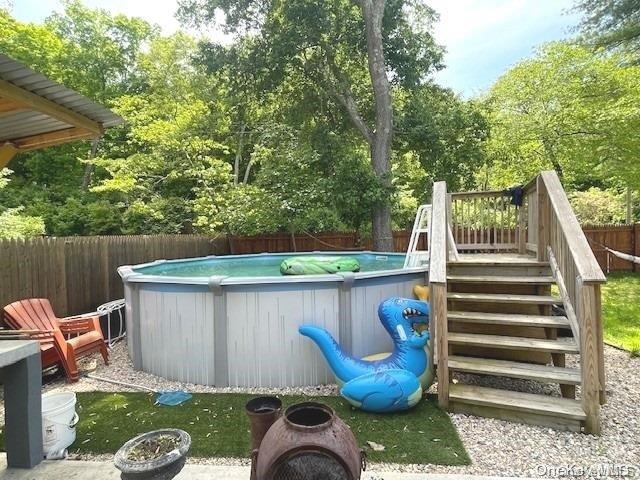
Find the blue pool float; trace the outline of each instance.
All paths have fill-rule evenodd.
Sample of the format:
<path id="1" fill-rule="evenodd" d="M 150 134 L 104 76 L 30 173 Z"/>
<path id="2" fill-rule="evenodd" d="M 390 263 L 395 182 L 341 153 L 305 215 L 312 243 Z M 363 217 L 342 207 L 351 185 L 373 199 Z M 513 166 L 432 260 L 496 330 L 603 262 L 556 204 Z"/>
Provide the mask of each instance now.
<path id="1" fill-rule="evenodd" d="M 409 409 L 418 403 L 422 397 L 423 389 L 427 388 L 430 380 L 428 356 L 425 347 L 429 339 L 429 334 L 427 330 L 417 331 L 413 326 L 417 324 L 428 325 L 429 315 L 429 305 L 423 301 L 394 297 L 383 301 L 378 307 L 378 315 L 382 324 L 393 340 L 394 346 L 393 352 L 382 360 L 369 360 L 352 357 L 344 352 L 328 331 L 314 325 L 303 325 L 299 327 L 300 334 L 309 337 L 318 345 L 341 388 L 340 393 L 351 404 L 365 411 L 378 412 L 391 412 Z"/>

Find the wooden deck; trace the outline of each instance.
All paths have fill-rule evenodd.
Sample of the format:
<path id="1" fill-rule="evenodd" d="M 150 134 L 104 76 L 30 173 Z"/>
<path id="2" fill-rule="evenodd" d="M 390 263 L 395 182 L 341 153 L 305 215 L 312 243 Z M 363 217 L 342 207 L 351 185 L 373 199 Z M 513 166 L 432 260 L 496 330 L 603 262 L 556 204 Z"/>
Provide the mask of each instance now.
<path id="1" fill-rule="evenodd" d="M 544 172 L 523 188 L 522 203 L 517 205 L 506 191 L 447 193 L 445 181 L 434 183 L 429 241 L 429 282 L 431 291 L 432 335 L 434 339 L 438 382 L 438 400 L 441 407 L 449 410 L 596 434 L 600 431 L 600 404 L 604 402 L 605 380 L 604 371 L 600 285 L 606 280 L 577 221 L 558 178 L 554 172 Z M 524 394 L 502 381 L 499 388 L 479 387 L 460 374 L 503 377 L 555 384 L 561 393 L 562 398 L 547 395 L 548 389 L 541 388 L 537 394 Z M 578 355 L 580 365 L 570 368 L 565 365 L 565 355 Z"/>
<path id="2" fill-rule="evenodd" d="M 449 262 L 452 263 L 485 263 L 490 265 L 497 264 L 528 263 L 535 264 L 539 263 L 537 259 L 534 255 L 524 254 L 512 252 L 492 253 L 479 252 L 477 253 L 459 253 L 459 259 L 455 262 Z"/>

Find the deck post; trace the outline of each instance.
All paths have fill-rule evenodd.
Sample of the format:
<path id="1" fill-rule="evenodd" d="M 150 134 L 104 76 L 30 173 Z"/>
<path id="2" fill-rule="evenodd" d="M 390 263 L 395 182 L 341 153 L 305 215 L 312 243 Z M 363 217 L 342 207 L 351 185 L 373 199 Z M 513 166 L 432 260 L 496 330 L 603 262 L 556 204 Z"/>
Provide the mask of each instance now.
<path id="1" fill-rule="evenodd" d="M 527 219 L 525 213 L 524 203 L 518 207 L 518 254 L 526 254 L 526 221 Z"/>
<path id="2" fill-rule="evenodd" d="M 444 409 L 448 408 L 449 402 L 448 340 L 447 309 L 447 267 L 448 249 L 447 242 L 448 216 L 446 182 L 442 181 L 434 183 L 432 202 L 432 214 L 429 241 L 429 281 L 431 300 L 431 313 L 435 328 L 435 342 L 437 354 L 438 400 L 439 406 Z"/>
<path id="3" fill-rule="evenodd" d="M 543 177 L 540 174 L 537 179 L 537 200 L 538 222 L 537 251 L 537 261 L 548 261 L 547 247 L 550 243 L 550 207 L 548 195 Z"/>
<path id="4" fill-rule="evenodd" d="M 434 315 L 434 321 L 436 329 L 436 338 L 438 357 L 437 369 L 438 387 L 438 403 L 441 408 L 447 409 L 449 405 L 449 383 L 448 354 L 448 332 L 447 309 L 447 288 L 446 283 L 431 283 L 431 292 L 432 311 Z"/>
<path id="5" fill-rule="evenodd" d="M 593 285 L 595 297 L 595 309 L 597 332 L 598 362 L 599 384 L 599 402 L 601 406 L 606 403 L 606 379 L 605 372 L 604 349 L 604 337 L 602 315 L 601 286 L 598 283 Z"/>
<path id="6" fill-rule="evenodd" d="M 580 337 L 581 349 L 580 361 L 581 365 L 581 397 L 582 407 L 586 415 L 585 426 L 585 432 L 598 435 L 600 431 L 600 403 L 601 379 L 599 354 L 600 350 L 598 345 L 599 333 L 598 321 L 599 317 L 598 309 L 599 303 L 597 297 L 599 292 L 596 285 L 584 283 L 579 276 L 576 281 L 578 317 L 582 320 L 582 329 Z"/>

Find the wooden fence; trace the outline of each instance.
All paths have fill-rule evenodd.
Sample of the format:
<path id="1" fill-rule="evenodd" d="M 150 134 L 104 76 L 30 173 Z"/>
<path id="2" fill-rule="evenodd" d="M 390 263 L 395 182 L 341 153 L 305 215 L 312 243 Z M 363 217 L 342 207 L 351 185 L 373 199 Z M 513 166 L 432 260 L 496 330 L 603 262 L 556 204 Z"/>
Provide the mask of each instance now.
<path id="1" fill-rule="evenodd" d="M 228 253 L 228 240 L 196 235 L 159 235 L 155 236 L 97 236 L 85 237 L 35 238 L 27 240 L 0 240 L 0 307 L 16 300 L 31 297 L 44 297 L 51 299 L 55 312 L 59 315 L 71 315 L 94 310 L 98 305 L 123 296 L 123 284 L 117 272 L 117 266 L 147 262 L 159 259 L 181 258 Z"/>
<path id="2" fill-rule="evenodd" d="M 606 273 L 619 271 L 626 272 L 635 272 L 640 270 L 640 265 L 618 258 L 606 251 L 603 247 L 603 245 L 620 252 L 640 257 L 640 223 L 632 225 L 583 225 L 583 230 L 590 241 L 591 247 L 602 269 Z"/>
<path id="3" fill-rule="evenodd" d="M 55 310 L 60 315 L 69 315 L 93 310 L 102 303 L 123 297 L 122 281 L 116 271 L 118 266 L 142 263 L 159 259 L 185 258 L 198 256 L 271 252 L 351 250 L 373 249 L 370 240 L 360 242 L 354 233 L 331 232 L 311 235 L 307 234 L 278 234 L 247 237 L 230 236 L 217 238 L 195 235 L 115 236 L 40 238 L 25 240 L 0 240 L 0 307 L 15 300 L 30 297 L 46 297 L 51 299 Z M 640 257 L 640 224 L 632 225 L 600 225 L 583 227 L 600 265 L 605 272 L 624 271 L 636 271 L 640 266 L 617 258 L 606 252 L 599 244 Z M 406 252 L 410 231 L 396 231 L 394 235 L 394 247 L 397 252 Z M 424 236 L 420 244 L 421 250 L 426 248 Z"/>
<path id="4" fill-rule="evenodd" d="M 359 239 L 355 233 L 346 232 L 326 232 L 315 234 L 276 234 L 253 236 L 229 236 L 229 251 L 234 254 L 246 254 L 267 252 L 326 251 L 373 250 L 372 241 L 368 239 Z M 411 232 L 407 230 L 393 232 L 394 252 L 406 252 Z M 420 240 L 419 249 L 426 249 L 426 239 L 424 235 Z"/>

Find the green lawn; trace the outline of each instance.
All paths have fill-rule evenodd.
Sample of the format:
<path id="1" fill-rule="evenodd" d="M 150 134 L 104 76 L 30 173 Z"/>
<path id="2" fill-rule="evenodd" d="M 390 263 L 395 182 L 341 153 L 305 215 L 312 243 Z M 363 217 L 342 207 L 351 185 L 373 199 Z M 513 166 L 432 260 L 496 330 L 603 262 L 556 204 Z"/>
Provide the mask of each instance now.
<path id="1" fill-rule="evenodd" d="M 618 273 L 607 276 L 608 282 L 602 287 L 602 298 L 605 341 L 628 350 L 634 355 L 640 355 L 640 274 L 627 274 Z"/>
<path id="2" fill-rule="evenodd" d="M 191 455 L 198 457 L 247 457 L 249 450 L 249 425 L 244 410 L 244 404 L 254 395 L 240 394 L 195 394 L 194 398 L 181 406 L 173 407 L 154 406 L 154 396 L 146 393 L 120 393 L 88 392 L 78 394 L 78 412 L 81 418 L 77 428 L 77 438 L 70 450 L 85 453 L 113 453 L 127 440 L 140 433 L 163 427 L 181 428 L 192 436 Z M 437 407 L 433 398 L 426 399 L 413 409 L 406 412 L 382 415 L 370 414 L 353 409 L 341 397 L 317 397 L 314 399 L 332 406 L 343 420 L 350 425 L 357 438 L 359 445 L 367 451 L 368 460 L 374 462 L 415 463 L 428 463 L 444 465 L 470 465 L 470 460 L 447 414 Z M 307 399 L 295 396 L 282 396 L 284 407 Z M 385 446 L 385 451 L 373 451 L 365 445 L 368 440 Z"/>

